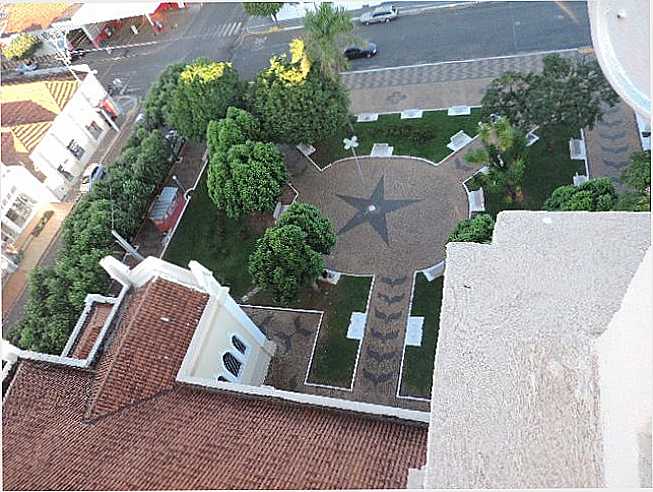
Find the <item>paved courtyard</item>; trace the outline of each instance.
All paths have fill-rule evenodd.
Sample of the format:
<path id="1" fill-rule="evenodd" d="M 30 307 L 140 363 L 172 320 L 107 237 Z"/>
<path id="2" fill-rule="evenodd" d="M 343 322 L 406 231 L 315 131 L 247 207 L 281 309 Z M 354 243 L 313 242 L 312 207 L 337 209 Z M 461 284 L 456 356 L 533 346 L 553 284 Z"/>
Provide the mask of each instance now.
<path id="1" fill-rule="evenodd" d="M 294 149 L 286 149 L 286 160 L 293 184 L 299 192 L 299 200 L 317 205 L 334 223 L 337 234 L 337 242 L 332 254 L 326 257 L 327 268 L 341 272 L 374 277 L 363 338 L 351 391 L 331 389 L 302 385 L 301 391 L 386 405 L 428 410 L 428 402 L 396 398 L 413 286 L 413 272 L 431 267 L 444 259 L 446 238 L 459 221 L 468 217 L 468 204 L 463 181 L 478 169 L 463 160 L 463 155 L 478 144 L 475 140 L 469 146 L 450 156 L 438 166 L 423 159 L 400 157 L 379 158 L 366 156 L 359 159 L 360 174 L 355 159 L 342 159 L 321 171 Z"/>

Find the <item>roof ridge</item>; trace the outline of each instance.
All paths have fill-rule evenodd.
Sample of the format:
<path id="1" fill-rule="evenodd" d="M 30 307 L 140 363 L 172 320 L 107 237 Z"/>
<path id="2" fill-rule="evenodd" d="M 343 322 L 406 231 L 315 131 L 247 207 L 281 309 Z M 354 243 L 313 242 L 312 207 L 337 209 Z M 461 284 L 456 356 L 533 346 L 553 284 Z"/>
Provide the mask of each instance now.
<path id="1" fill-rule="evenodd" d="M 85 417 L 91 419 L 97 417 L 102 414 L 95 411 L 98 402 L 106 387 L 107 382 L 116 362 L 116 356 L 119 355 L 130 331 L 133 325 L 134 319 L 130 319 L 126 325 L 122 328 L 122 332 L 118 340 L 113 341 L 118 342 L 114 350 L 112 345 L 112 357 L 107 367 L 102 372 L 102 380 L 99 386 L 91 397 Z M 144 287 L 144 291 L 141 293 L 136 306 L 135 312 L 139 312 L 147 297 L 146 295 L 151 290 L 153 282 L 149 280 Z M 101 364 L 107 354 L 103 353 L 98 363 L 98 373 L 101 368 Z M 127 315 L 126 311 L 123 311 L 122 316 Z M 126 299 L 122 299 L 124 304 Z"/>

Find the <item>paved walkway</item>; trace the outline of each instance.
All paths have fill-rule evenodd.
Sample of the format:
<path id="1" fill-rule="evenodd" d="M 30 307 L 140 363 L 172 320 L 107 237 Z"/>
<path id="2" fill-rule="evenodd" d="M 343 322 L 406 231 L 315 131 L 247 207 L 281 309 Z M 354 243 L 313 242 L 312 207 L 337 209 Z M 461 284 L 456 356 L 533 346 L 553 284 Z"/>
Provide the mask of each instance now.
<path id="1" fill-rule="evenodd" d="M 448 62 L 401 68 L 371 70 L 356 72 L 346 72 L 341 75 L 344 83 L 350 90 L 352 113 L 371 112 L 391 112 L 414 108 L 425 109 L 436 109 L 449 107 L 455 105 L 479 105 L 486 88 L 490 81 L 508 71 L 534 71 L 542 69 L 542 60 L 545 54 L 531 54 L 526 55 L 455 62 Z M 561 52 L 561 56 L 577 56 L 578 52 L 574 50 Z"/>
<path id="2" fill-rule="evenodd" d="M 299 192 L 299 200 L 315 204 L 332 220 L 337 232 L 337 242 L 332 254 L 326 257 L 327 268 L 346 273 L 373 275 L 375 279 L 368 308 L 368 315 L 352 392 L 303 385 L 301 391 L 387 405 L 428 410 L 428 402 L 396 398 L 412 290 L 413 273 L 443 261 L 447 236 L 458 222 L 468 216 L 467 196 L 461 183 L 478 168 L 463 161 L 462 156 L 478 144 L 474 141 L 470 146 L 452 155 L 437 167 L 425 160 L 400 157 L 384 158 L 360 157 L 362 181 L 354 159 L 345 159 L 321 171 L 293 149 L 286 150 L 286 159 L 293 185 Z"/>
<path id="3" fill-rule="evenodd" d="M 632 109 L 623 102 L 622 102 L 607 110 L 602 121 L 597 123 L 594 129 L 585 133 L 590 177 L 594 178 L 606 176 L 612 179 L 618 191 L 623 191 L 624 187 L 620 180 L 621 174 L 630 163 L 630 156 L 635 152 L 642 150 L 635 114 Z"/>

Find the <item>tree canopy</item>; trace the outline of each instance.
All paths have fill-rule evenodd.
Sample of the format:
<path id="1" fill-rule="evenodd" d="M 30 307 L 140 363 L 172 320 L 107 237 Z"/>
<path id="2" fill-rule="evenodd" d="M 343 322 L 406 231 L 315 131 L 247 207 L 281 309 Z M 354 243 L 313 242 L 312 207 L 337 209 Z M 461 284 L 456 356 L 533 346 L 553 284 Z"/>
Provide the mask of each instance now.
<path id="1" fill-rule="evenodd" d="M 241 86 L 237 73 L 229 62 L 217 62 L 199 58 L 191 64 L 185 66 L 179 74 L 178 82 L 173 95 L 169 112 L 172 125 L 185 137 L 198 141 L 205 138 L 208 125 L 211 120 L 217 120 L 224 117 L 229 106 L 235 105 L 239 100 Z"/>
<path id="2" fill-rule="evenodd" d="M 277 226 L 282 227 L 286 225 L 295 225 L 301 228 L 306 235 L 306 242 L 312 249 L 324 255 L 329 255 L 336 242 L 336 237 L 333 225 L 321 212 L 317 207 L 306 203 L 299 202 L 295 202 L 283 213 L 277 222 Z"/>
<path id="3" fill-rule="evenodd" d="M 261 16 L 263 17 L 272 16 L 276 23 L 277 19 L 276 16 L 283 6 L 283 2 L 243 2 L 242 4 L 246 13 L 251 16 Z"/>
<path id="4" fill-rule="evenodd" d="M 554 54 L 543 57 L 543 71 L 530 73 L 508 72 L 492 81 L 482 100 L 482 114 L 484 119 L 488 119 L 491 114 L 506 116 L 514 125 L 528 132 L 538 125 L 543 127 L 564 126 L 574 129 L 591 128 L 602 116 L 605 106 L 612 106 L 618 102 L 618 97 L 604 76 L 596 60 L 585 57 L 574 59 Z"/>
<path id="5" fill-rule="evenodd" d="M 274 227 L 267 229 L 264 235 L 258 239 L 256 248 L 250 257 L 249 264 L 249 270 L 255 282 L 259 287 L 271 290 L 276 300 L 280 302 L 288 303 L 296 298 L 300 287 L 313 282 L 321 274 L 325 267 L 324 261 L 320 254 L 312 249 L 306 242 L 306 235 L 298 225 L 286 225 L 281 227 Z"/>
<path id="6" fill-rule="evenodd" d="M 607 211 L 612 210 L 616 203 L 618 198 L 614 186 L 610 178 L 603 177 L 590 180 L 578 187 L 571 185 L 562 186 L 555 189 L 549 198 L 544 202 L 544 209 L 551 211 Z"/>
<path id="7" fill-rule="evenodd" d="M 447 242 L 464 242 L 487 243 L 491 242 L 495 223 L 491 216 L 487 214 L 478 214 L 471 218 L 463 220 L 457 224 L 455 228 L 450 234 Z"/>
<path id="8" fill-rule="evenodd" d="M 150 88 L 144 102 L 144 125 L 147 130 L 152 129 L 165 125 L 163 124 L 171 125 L 171 107 L 173 99 L 177 86 L 180 74 L 185 67 L 185 63 L 176 63 L 168 66 Z"/>
<path id="9" fill-rule="evenodd" d="M 41 45 L 42 43 L 38 37 L 28 33 L 20 33 L 14 37 L 2 51 L 6 58 L 12 60 L 22 60 L 30 58 Z"/>
<path id="10" fill-rule="evenodd" d="M 347 92 L 339 81 L 324 76 L 312 66 L 304 50 L 304 46 L 302 40 L 294 40 L 291 44 L 292 59 L 288 60 L 284 57 L 273 57 L 269 68 L 258 74 L 254 91 L 253 102 L 254 112 L 260 120 L 263 131 L 269 140 L 290 144 L 313 143 L 325 140 L 334 135 L 347 123 L 349 103 Z"/>
<path id="11" fill-rule="evenodd" d="M 304 21 L 306 47 L 309 58 L 318 64 L 321 72 L 324 76 L 334 78 L 338 77 L 338 73 L 348 65 L 343 52 L 345 45 L 354 41 L 355 37 L 351 34 L 354 26 L 350 15 L 341 7 L 334 7 L 330 2 L 322 2 L 315 12 L 307 11 Z"/>

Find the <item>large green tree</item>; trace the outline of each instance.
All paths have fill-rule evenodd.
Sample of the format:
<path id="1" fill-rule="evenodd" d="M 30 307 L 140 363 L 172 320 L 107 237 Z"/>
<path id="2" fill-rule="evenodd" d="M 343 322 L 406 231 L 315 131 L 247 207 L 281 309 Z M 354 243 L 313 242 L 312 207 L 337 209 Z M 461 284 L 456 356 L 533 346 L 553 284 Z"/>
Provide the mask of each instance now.
<path id="1" fill-rule="evenodd" d="M 586 57 L 576 58 L 563 57 L 557 54 L 544 56 L 543 63 L 543 71 L 527 73 L 511 72 L 506 73 L 491 82 L 482 100 L 482 114 L 485 120 L 493 113 L 505 116 L 516 126 L 527 132 L 539 125 L 543 127 L 564 126 L 574 129 L 591 128 L 601 117 L 606 106 L 612 106 L 618 102 L 618 97 L 604 76 L 597 61 Z"/>
<path id="2" fill-rule="evenodd" d="M 521 188 L 526 167 L 526 156 L 527 142 L 524 133 L 511 125 L 510 121 L 504 117 L 499 117 L 495 121 L 480 124 L 479 134 L 483 147 L 470 152 L 464 157 L 468 161 L 474 163 L 487 164 L 489 168 L 488 174 L 481 174 L 476 178 L 486 190 L 494 192 L 507 193 L 512 201 L 521 201 Z"/>
<path id="3" fill-rule="evenodd" d="M 334 7 L 330 2 L 322 2 L 315 12 L 307 12 L 304 21 L 304 26 L 306 47 L 309 58 L 318 64 L 322 75 L 333 78 L 337 78 L 339 72 L 347 66 L 347 61 L 343 53 L 345 45 L 352 42 L 356 38 L 352 35 L 353 25 L 351 17 L 342 7 Z"/>
<path id="4" fill-rule="evenodd" d="M 251 16 L 259 16 L 264 17 L 271 16 L 274 20 L 277 24 L 277 15 L 283 6 L 283 2 L 243 2 L 243 6 L 246 13 Z"/>
<path id="5" fill-rule="evenodd" d="M 205 138 L 208 124 L 212 120 L 217 120 L 224 117 L 229 106 L 236 105 L 240 98 L 241 85 L 237 73 L 229 62 L 216 62 L 201 58 L 188 65 L 180 72 L 178 83 L 173 95 L 169 112 L 172 125 L 185 137 L 198 141 Z"/>
<path id="6" fill-rule="evenodd" d="M 544 202 L 544 209 L 551 211 L 608 211 L 614 208 L 617 201 L 617 194 L 611 180 L 605 177 L 590 180 L 578 187 L 571 185 L 562 186 L 555 189 L 549 198 Z"/>
<path id="7" fill-rule="evenodd" d="M 338 80 L 323 76 L 318 69 L 311 65 L 303 50 L 303 42 L 296 40 L 291 48 L 293 55 L 290 61 L 277 56 L 271 60 L 271 67 L 263 71 L 258 75 L 254 92 L 254 112 L 259 119 L 264 133 L 271 141 L 293 144 L 305 143 L 309 144 L 326 140 L 336 134 L 348 121 L 349 98 L 345 88 Z"/>
<path id="8" fill-rule="evenodd" d="M 3 53 L 6 58 L 12 60 L 23 60 L 32 56 L 42 43 L 38 37 L 28 33 L 21 33 L 14 37 L 3 50 Z"/>
<path id="9" fill-rule="evenodd" d="M 285 225 L 287 226 L 269 228 L 262 237 L 258 239 L 256 248 L 250 257 L 249 264 L 249 270 L 257 286 L 266 289 L 271 289 L 275 299 L 280 302 L 288 303 L 296 298 L 300 287 L 313 283 L 324 270 L 325 264 L 321 255 L 310 247 L 306 241 L 306 235 L 301 228 L 295 225 Z"/>
<path id="10" fill-rule="evenodd" d="M 491 242 L 495 223 L 491 216 L 487 214 L 478 214 L 471 218 L 463 220 L 457 224 L 455 228 L 450 234 L 448 238 L 448 242 L 464 242 L 487 243 Z"/>
<path id="11" fill-rule="evenodd" d="M 627 190 L 620 194 L 617 204 L 614 209 L 625 211 L 650 211 L 651 199 L 651 155 L 650 150 L 643 152 L 636 152 L 631 157 L 631 163 L 623 172 L 621 178 L 621 182 L 626 186 Z"/>
<path id="12" fill-rule="evenodd" d="M 336 237 L 333 224 L 321 212 L 317 207 L 306 203 L 299 202 L 295 202 L 282 214 L 277 222 L 277 227 L 282 227 L 286 225 L 295 225 L 301 228 L 306 235 L 306 242 L 312 249 L 324 255 L 329 255 L 336 242 Z"/>
<path id="13" fill-rule="evenodd" d="M 150 88 L 144 102 L 144 125 L 146 129 L 152 129 L 163 126 L 165 124 L 170 125 L 172 120 L 171 115 L 171 105 L 177 86 L 180 74 L 185 67 L 185 63 L 176 63 L 168 66 Z"/>

